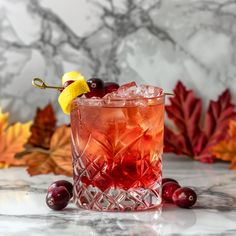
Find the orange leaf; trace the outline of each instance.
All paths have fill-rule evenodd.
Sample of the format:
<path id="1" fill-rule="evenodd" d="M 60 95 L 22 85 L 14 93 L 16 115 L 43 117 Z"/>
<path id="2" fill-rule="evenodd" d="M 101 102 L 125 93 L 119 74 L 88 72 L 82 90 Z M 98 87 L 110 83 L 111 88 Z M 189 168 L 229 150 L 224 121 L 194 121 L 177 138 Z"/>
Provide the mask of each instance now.
<path id="1" fill-rule="evenodd" d="M 232 120 L 231 121 L 229 125 L 229 133 L 230 137 L 235 138 L 236 140 L 236 121 Z"/>
<path id="2" fill-rule="evenodd" d="M 215 156 L 217 158 L 226 161 L 231 161 L 231 164 L 230 169 L 236 169 L 236 121 L 231 120 L 229 124 L 228 137 L 224 140 L 220 142 L 212 148 L 212 152 Z"/>
<path id="3" fill-rule="evenodd" d="M 45 108 L 41 109 L 38 108 L 36 112 L 36 116 L 35 116 L 33 125 L 31 127 L 31 131 L 32 133 L 28 141 L 28 145 L 29 144 L 36 147 L 41 147 L 47 149 L 50 147 L 50 141 L 53 134 L 56 128 L 56 119 L 55 114 L 53 108 L 51 104 L 48 104 Z"/>
<path id="4" fill-rule="evenodd" d="M 30 130 L 31 122 L 25 123 L 26 124 L 16 123 L 8 127 L 8 113 L 3 114 L 0 110 L 0 168 L 4 167 L 13 166 L 21 166 L 25 164 L 25 162 L 22 158 L 22 160 L 15 159 L 15 157 L 16 153 L 20 152 L 24 149 L 24 145 L 27 141 L 30 135 Z"/>
<path id="5" fill-rule="evenodd" d="M 30 154 L 25 155 L 24 158 L 28 167 L 27 170 L 31 176 L 35 175 L 52 173 L 57 174 L 63 174 L 68 176 L 72 176 L 72 166 L 71 155 L 70 132 L 70 127 L 63 125 L 56 129 L 51 139 L 50 145 L 50 149 L 48 150 L 37 148 Z"/>
<path id="6" fill-rule="evenodd" d="M 51 172 L 51 168 L 52 170 L 54 167 L 54 162 L 49 158 L 49 154 L 37 152 L 34 152 L 25 156 L 24 157 L 24 158 L 28 167 L 27 172 L 32 176 L 42 174 L 47 174 Z"/>
<path id="7" fill-rule="evenodd" d="M 9 114 L 7 113 L 3 114 L 0 108 L 0 134 L 5 130 L 8 124 L 8 122 Z"/>

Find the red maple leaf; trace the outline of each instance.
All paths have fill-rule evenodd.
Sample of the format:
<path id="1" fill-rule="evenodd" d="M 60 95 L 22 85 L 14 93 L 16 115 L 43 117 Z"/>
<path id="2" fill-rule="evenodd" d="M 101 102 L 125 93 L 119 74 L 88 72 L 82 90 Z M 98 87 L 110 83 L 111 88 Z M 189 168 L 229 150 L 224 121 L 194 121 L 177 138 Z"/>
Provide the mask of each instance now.
<path id="1" fill-rule="evenodd" d="M 172 152 L 179 155 L 186 155 L 202 162 L 213 163 L 214 158 L 211 152 L 211 147 L 212 147 L 221 140 L 225 138 L 226 132 L 228 126 L 229 120 L 236 117 L 235 107 L 231 102 L 231 96 L 228 89 L 223 92 L 219 97 L 217 101 L 211 101 L 203 122 L 202 122 L 202 99 L 196 98 L 192 90 L 187 90 L 185 86 L 179 81 L 174 90 L 176 97 L 170 98 L 171 104 L 165 107 L 168 116 L 174 123 L 176 131 L 174 131 L 168 127 L 165 127 L 164 146 L 164 152 Z"/>
<path id="2" fill-rule="evenodd" d="M 47 149 L 51 146 L 50 145 L 51 138 L 56 128 L 56 119 L 54 111 L 52 105 L 49 103 L 44 109 L 37 108 L 36 114 L 33 125 L 31 127 L 31 135 L 28 141 L 28 145 L 29 144 L 36 147 L 41 147 Z"/>

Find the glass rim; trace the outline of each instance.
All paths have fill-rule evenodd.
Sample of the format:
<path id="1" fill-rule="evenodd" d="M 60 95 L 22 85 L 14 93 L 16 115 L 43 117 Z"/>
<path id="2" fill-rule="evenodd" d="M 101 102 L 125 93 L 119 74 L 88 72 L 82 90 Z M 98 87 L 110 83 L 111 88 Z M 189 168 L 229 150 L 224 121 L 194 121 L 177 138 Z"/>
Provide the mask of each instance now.
<path id="1" fill-rule="evenodd" d="M 116 108 L 135 107 L 145 107 L 159 105 L 164 104 L 165 94 L 163 93 L 162 95 L 154 96 L 156 97 L 144 98 L 138 98 L 122 99 L 118 99 L 104 100 L 101 98 L 92 98 L 78 97 L 73 100 L 71 104 L 71 110 L 79 106 L 94 107 L 99 107 Z M 147 104 L 141 104 L 143 100 Z M 120 104 L 121 102 L 125 102 L 127 104 Z M 100 102 L 100 104 L 96 104 L 96 102 Z"/>
<path id="2" fill-rule="evenodd" d="M 136 95 L 131 93 L 130 96 L 118 97 L 120 96 L 112 97 L 90 97 L 92 98 L 85 97 L 85 95 L 77 97 L 73 100 L 71 104 L 72 108 L 75 108 L 76 106 L 80 106 L 107 107 L 128 107 L 135 106 L 133 107 L 145 106 L 149 106 L 153 105 L 164 104 L 166 93 L 165 95 L 164 89 L 157 86 L 147 85 L 142 85 L 145 86 L 152 87 L 154 90 L 152 96 L 145 97 L 145 96 Z M 123 102 L 126 104 L 121 104 L 121 102 Z M 143 101 L 146 104 L 142 104 Z"/>
<path id="3" fill-rule="evenodd" d="M 97 101 L 132 101 L 143 100 L 147 100 L 161 98 L 165 97 L 165 96 L 164 92 L 163 94 L 155 96 L 149 97 L 144 97 L 128 98 L 119 97 L 121 98 L 112 98 L 106 99 L 98 97 L 93 97 L 89 98 L 85 97 L 78 97 L 74 99 L 76 100 L 84 100 L 84 101 L 88 100 L 92 101 L 90 100 Z"/>
<path id="4" fill-rule="evenodd" d="M 121 100 L 129 101 L 142 100 L 146 100 L 158 98 L 164 97 L 165 95 L 163 88 L 157 87 L 159 86 L 143 85 L 146 86 L 152 87 L 159 90 L 160 92 L 160 94 L 151 96 L 149 97 L 140 97 L 142 96 L 138 97 L 139 96 L 132 98 L 118 97 L 114 98 L 104 99 L 104 97 L 93 97 L 89 98 L 82 96 L 84 97 L 78 97 L 75 99 L 84 100 L 93 99 L 95 102 L 95 100 L 99 101 L 103 100 L 104 101 L 108 100 L 111 101 L 123 101 Z"/>

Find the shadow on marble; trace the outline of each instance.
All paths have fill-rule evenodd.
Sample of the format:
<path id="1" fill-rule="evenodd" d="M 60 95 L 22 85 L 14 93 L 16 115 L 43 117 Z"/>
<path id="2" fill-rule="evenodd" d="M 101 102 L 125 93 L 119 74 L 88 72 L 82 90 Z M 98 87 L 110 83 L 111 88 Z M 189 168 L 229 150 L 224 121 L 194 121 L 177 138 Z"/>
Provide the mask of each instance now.
<path id="1" fill-rule="evenodd" d="M 223 212 L 232 211 L 236 210 L 236 197 L 230 195 L 230 194 L 218 191 L 210 190 L 212 189 L 209 189 L 205 190 L 198 190 L 198 200 L 195 207 L 197 209 L 210 209 L 219 211 Z"/>

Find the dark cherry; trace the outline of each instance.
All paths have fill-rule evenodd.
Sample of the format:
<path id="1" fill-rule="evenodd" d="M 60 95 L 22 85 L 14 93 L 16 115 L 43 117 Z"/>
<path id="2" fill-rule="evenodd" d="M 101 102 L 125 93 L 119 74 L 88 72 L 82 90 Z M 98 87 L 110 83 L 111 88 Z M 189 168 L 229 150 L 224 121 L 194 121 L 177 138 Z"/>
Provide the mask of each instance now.
<path id="1" fill-rule="evenodd" d="M 50 208 L 54 210 L 61 210 L 65 208 L 68 204 L 70 199 L 70 195 L 66 188 L 62 186 L 60 186 L 53 189 L 49 192 L 47 193 L 46 198 L 46 203 L 48 206 Z"/>
<path id="2" fill-rule="evenodd" d="M 104 87 L 105 85 L 105 94 L 110 93 L 117 90 L 120 86 L 118 86 L 120 85 L 114 82 L 105 82 Z"/>
<path id="3" fill-rule="evenodd" d="M 197 195 L 193 189 L 186 187 L 182 187 L 178 189 L 173 193 L 172 199 L 175 204 L 180 207 L 185 208 L 189 208 L 194 205 L 197 200 Z"/>
<path id="4" fill-rule="evenodd" d="M 181 187 L 178 183 L 172 182 L 166 182 L 162 187 L 162 196 L 163 200 L 165 200 L 167 202 L 173 202 L 172 197 L 173 193 L 179 188 Z"/>
<path id="5" fill-rule="evenodd" d="M 90 92 L 89 92 L 84 95 L 88 98 L 95 97 L 103 97 L 105 94 L 105 89 L 103 80 L 102 80 L 98 78 L 90 78 L 91 79 L 87 80 L 87 83 L 90 89 Z"/>
<path id="6" fill-rule="evenodd" d="M 61 186 L 65 187 L 70 195 L 70 199 L 73 195 L 73 187 L 72 183 L 68 182 L 70 181 L 63 180 L 59 180 L 54 182 L 48 187 L 48 192 L 52 191 L 54 189 Z"/>
<path id="7" fill-rule="evenodd" d="M 169 178 L 163 178 L 162 181 L 162 185 L 166 183 L 167 182 L 174 182 L 178 184 L 178 183 L 175 179 Z"/>

